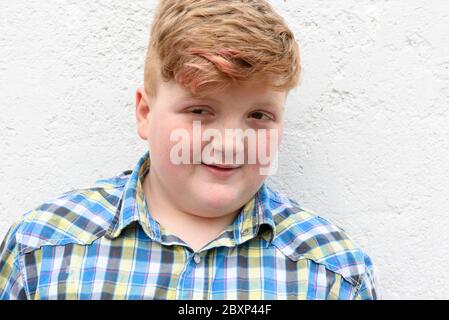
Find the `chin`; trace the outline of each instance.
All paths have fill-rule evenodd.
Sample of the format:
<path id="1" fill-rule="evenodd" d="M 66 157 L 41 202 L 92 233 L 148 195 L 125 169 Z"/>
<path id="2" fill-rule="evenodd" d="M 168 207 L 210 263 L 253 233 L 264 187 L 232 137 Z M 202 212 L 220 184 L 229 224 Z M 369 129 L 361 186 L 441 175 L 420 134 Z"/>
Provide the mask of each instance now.
<path id="1" fill-rule="evenodd" d="M 208 186 L 203 189 L 201 195 L 199 195 L 201 202 L 210 210 L 224 213 L 228 211 L 230 207 L 234 207 L 237 199 L 238 199 L 238 191 L 231 186 L 227 186 L 211 187 Z"/>

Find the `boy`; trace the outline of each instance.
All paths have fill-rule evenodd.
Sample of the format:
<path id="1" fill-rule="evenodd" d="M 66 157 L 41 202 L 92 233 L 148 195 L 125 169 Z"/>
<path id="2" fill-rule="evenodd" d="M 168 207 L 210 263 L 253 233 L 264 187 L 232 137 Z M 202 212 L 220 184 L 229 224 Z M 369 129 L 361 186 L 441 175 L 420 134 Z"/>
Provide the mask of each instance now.
<path id="1" fill-rule="evenodd" d="M 162 0 L 158 6 L 152 27 L 145 68 L 145 84 L 136 92 L 136 117 L 139 137 L 148 141 L 148 149 L 134 168 L 109 179 L 98 180 L 93 187 L 66 192 L 25 213 L 21 221 L 11 227 L 0 249 L 0 298 L 5 299 L 376 299 L 372 263 L 369 257 L 349 239 L 343 230 L 300 206 L 297 202 L 273 190 L 263 182 L 266 178 L 261 159 L 250 161 L 255 151 L 269 151 L 269 166 L 273 167 L 273 157 L 282 138 L 284 105 L 288 92 L 298 84 L 300 73 L 299 49 L 292 33 L 281 18 L 265 0 Z M 234 147 L 234 137 L 222 135 L 227 129 L 258 133 L 242 137 Z M 179 150 L 185 161 L 179 162 Z M 243 155 L 243 162 L 233 159 Z M 226 161 L 231 153 L 232 162 Z M 210 133 L 201 135 L 203 129 Z"/>

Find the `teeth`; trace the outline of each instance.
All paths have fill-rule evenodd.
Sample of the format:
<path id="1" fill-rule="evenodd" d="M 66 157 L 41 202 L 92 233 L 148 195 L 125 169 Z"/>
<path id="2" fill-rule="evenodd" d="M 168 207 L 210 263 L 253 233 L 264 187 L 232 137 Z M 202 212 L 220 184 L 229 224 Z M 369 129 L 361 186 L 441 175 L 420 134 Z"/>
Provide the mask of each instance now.
<path id="1" fill-rule="evenodd" d="M 214 164 L 209 164 L 203 163 L 203 164 L 216 167 L 224 169 L 233 169 L 241 167 L 239 166 L 222 165 Z"/>

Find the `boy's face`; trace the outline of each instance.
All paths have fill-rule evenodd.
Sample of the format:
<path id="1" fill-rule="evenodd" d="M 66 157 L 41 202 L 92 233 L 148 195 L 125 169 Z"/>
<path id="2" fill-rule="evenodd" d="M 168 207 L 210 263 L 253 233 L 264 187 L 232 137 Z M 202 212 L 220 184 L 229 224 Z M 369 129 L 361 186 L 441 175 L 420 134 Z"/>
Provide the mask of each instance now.
<path id="1" fill-rule="evenodd" d="M 152 187 L 160 188 L 158 194 L 164 194 L 177 209 L 202 217 L 218 218 L 238 211 L 258 190 L 266 178 L 267 173 L 261 174 L 261 168 L 266 167 L 266 162 L 260 162 L 256 152 L 256 161 L 249 161 L 251 150 L 259 152 L 259 140 L 265 139 L 264 155 L 272 155 L 274 151 L 269 149 L 273 142 L 271 137 L 278 147 L 281 142 L 283 131 L 283 116 L 286 92 L 278 92 L 264 86 L 247 84 L 238 86 L 231 86 L 229 89 L 211 94 L 204 98 L 194 98 L 189 90 L 173 81 L 159 83 L 157 98 L 150 99 L 143 88 L 139 88 L 136 93 L 138 134 L 141 138 L 148 141 L 151 163 L 149 175 Z M 177 139 L 173 139 L 172 135 L 181 130 L 187 135 L 189 163 L 174 164 L 173 149 L 180 145 L 180 136 L 176 135 Z M 226 165 L 230 162 L 224 159 L 226 151 L 236 157 L 236 153 L 243 153 L 244 157 L 243 165 L 235 157 L 232 162 L 240 167 L 233 169 L 219 169 L 203 164 L 194 162 L 194 157 L 201 157 L 202 162 Z M 256 133 L 256 140 L 250 139 L 241 140 L 239 145 L 235 139 L 226 138 L 225 129 L 251 130 Z M 203 133 L 210 129 L 217 129 L 221 134 L 221 140 L 216 135 L 203 140 Z M 201 135 L 196 131 L 201 122 Z M 205 154 L 212 156 L 204 159 Z"/>

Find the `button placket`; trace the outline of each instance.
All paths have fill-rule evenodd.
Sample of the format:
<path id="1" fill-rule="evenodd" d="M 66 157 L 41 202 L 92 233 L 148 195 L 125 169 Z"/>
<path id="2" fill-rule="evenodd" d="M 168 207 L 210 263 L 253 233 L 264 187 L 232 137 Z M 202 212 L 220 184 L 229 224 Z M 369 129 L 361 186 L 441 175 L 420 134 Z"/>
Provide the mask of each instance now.
<path id="1" fill-rule="evenodd" d="M 199 264 L 201 262 L 201 258 L 199 254 L 197 253 L 196 252 L 193 256 L 193 259 L 196 264 Z"/>

